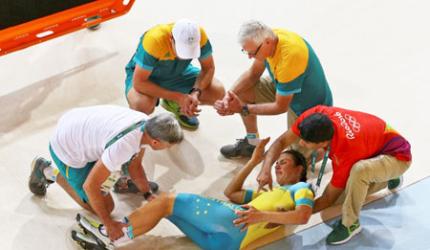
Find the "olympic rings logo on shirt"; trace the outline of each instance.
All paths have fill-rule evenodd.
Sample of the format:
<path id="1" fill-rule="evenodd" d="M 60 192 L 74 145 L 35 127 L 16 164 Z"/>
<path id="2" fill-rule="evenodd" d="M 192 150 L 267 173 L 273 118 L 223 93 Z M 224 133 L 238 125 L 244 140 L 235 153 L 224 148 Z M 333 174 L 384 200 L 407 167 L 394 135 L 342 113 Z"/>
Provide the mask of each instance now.
<path id="1" fill-rule="evenodd" d="M 348 114 L 343 115 L 348 122 L 354 132 L 358 133 L 360 130 L 361 125 L 360 124 L 356 119 L 356 118 Z"/>
<path id="2" fill-rule="evenodd" d="M 350 115 L 346 114 L 345 115 L 345 119 L 340 112 L 336 112 L 335 115 L 339 120 L 340 121 L 340 125 L 345 129 L 346 135 L 345 133 L 346 138 L 351 139 L 355 139 L 355 135 L 354 132 L 357 133 L 360 131 L 360 124 L 356 119 L 356 118 Z M 351 127 L 352 125 L 352 129 Z"/>

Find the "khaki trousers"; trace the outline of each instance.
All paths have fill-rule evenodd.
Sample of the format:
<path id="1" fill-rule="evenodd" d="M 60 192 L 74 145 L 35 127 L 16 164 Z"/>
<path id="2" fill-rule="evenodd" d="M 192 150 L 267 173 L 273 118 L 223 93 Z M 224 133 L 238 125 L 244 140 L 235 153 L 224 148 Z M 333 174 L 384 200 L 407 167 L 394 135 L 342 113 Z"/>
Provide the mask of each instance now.
<path id="1" fill-rule="evenodd" d="M 358 220 L 361 209 L 365 201 L 367 195 L 374 193 L 382 189 L 386 188 L 389 180 L 394 179 L 402 175 L 410 166 L 411 162 L 401 161 L 392 156 L 386 155 L 380 155 L 373 158 L 358 161 L 353 166 L 350 173 L 344 193 L 344 200 L 342 208 L 342 222 L 345 226 L 349 227 Z"/>

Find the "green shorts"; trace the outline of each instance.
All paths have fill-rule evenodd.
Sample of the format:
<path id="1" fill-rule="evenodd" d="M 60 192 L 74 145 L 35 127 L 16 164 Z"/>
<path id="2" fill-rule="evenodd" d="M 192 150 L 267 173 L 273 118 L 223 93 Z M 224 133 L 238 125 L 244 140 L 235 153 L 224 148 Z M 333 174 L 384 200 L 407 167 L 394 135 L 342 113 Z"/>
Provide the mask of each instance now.
<path id="1" fill-rule="evenodd" d="M 83 188 L 83 185 L 87 177 L 94 166 L 96 162 L 92 162 L 88 163 L 82 168 L 77 168 L 69 166 L 62 162 L 55 153 L 50 144 L 49 149 L 51 156 L 57 167 L 60 173 L 68 183 L 81 199 L 83 202 L 88 203 L 88 198 Z"/>
<path id="2" fill-rule="evenodd" d="M 150 76 L 149 80 L 150 80 L 158 85 L 163 88 L 171 91 L 178 92 L 186 94 L 192 89 L 196 81 L 198 76 L 200 73 L 200 69 L 196 67 L 188 67 L 182 74 L 180 77 L 174 79 L 164 80 L 152 78 Z M 133 86 L 133 82 L 132 82 L 134 71 L 127 69 L 127 75 L 125 83 L 125 94 L 127 98 L 128 93 Z"/>

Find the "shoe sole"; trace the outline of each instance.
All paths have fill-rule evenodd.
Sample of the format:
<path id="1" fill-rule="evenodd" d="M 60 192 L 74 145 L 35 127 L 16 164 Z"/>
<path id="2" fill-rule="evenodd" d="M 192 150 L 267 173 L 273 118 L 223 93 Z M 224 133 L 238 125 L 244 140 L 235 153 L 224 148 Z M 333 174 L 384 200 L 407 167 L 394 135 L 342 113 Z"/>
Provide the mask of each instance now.
<path id="1" fill-rule="evenodd" d="M 222 152 L 220 149 L 220 154 L 224 157 L 228 159 L 239 159 L 244 158 L 242 159 L 251 158 L 252 154 L 248 156 L 249 155 L 244 155 L 239 153 L 237 156 L 229 156 L 223 153 Z"/>
<path id="2" fill-rule="evenodd" d="M 164 101 L 162 101 L 161 104 L 162 107 L 169 112 L 170 112 L 175 115 L 175 116 L 177 120 L 181 126 L 182 127 L 189 130 L 193 131 L 198 129 L 198 126 L 192 126 L 188 124 L 183 122 L 180 118 L 178 112 Z"/>
<path id="3" fill-rule="evenodd" d="M 221 154 L 222 156 L 227 159 L 237 159 L 246 158 L 246 156 L 239 155 L 237 156 L 230 156 L 224 155 L 222 152 Z"/>
<path id="4" fill-rule="evenodd" d="M 97 241 L 89 235 L 85 234 L 83 234 L 80 232 L 73 230 L 71 232 L 71 236 L 74 241 L 85 250 L 105 250 L 107 249 L 103 247 L 98 245 Z"/>
<path id="5" fill-rule="evenodd" d="M 93 232 L 82 223 L 83 220 L 86 220 L 88 224 L 92 225 L 91 220 L 90 220 L 78 213 L 76 216 L 76 221 L 77 221 L 79 226 L 83 231 L 85 234 L 89 235 L 94 238 L 94 240 L 98 243 L 99 247 L 104 247 L 101 249 L 111 250 L 115 249 L 114 248 L 112 244 L 108 244 L 106 243 L 102 240 Z"/>
<path id="6" fill-rule="evenodd" d="M 114 187 L 113 191 L 116 193 L 120 194 L 133 193 L 133 194 L 140 193 L 140 192 L 135 185 L 136 184 L 131 184 L 132 185 L 134 185 L 134 188 L 130 188 L 130 185 L 130 184 L 128 184 L 126 185 L 129 186 L 125 189 L 121 189 L 116 186 L 118 185 L 114 185 Z M 154 193 L 158 192 L 159 188 L 158 184 L 154 182 L 149 181 L 150 188 L 152 193 Z"/>
<path id="7" fill-rule="evenodd" d="M 328 243 L 331 245 L 338 245 L 343 244 L 347 242 L 351 239 L 356 235 L 361 232 L 362 229 L 361 224 L 357 229 L 353 231 L 349 237 L 341 241 Z"/>
<path id="8" fill-rule="evenodd" d="M 46 194 L 46 187 L 44 184 L 41 191 L 37 190 L 39 187 L 36 182 L 36 180 L 31 177 L 34 176 L 34 172 L 36 171 L 36 166 L 38 161 L 42 159 L 42 157 L 36 156 L 33 160 L 31 164 L 31 173 L 29 178 L 28 185 L 30 190 L 34 195 L 41 196 L 45 196 Z"/>

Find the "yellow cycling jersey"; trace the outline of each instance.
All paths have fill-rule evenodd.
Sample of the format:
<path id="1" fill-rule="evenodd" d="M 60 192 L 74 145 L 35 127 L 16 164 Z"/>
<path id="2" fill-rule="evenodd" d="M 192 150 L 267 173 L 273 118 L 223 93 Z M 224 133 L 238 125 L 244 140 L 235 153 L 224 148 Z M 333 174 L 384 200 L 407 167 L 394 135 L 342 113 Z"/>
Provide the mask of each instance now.
<path id="1" fill-rule="evenodd" d="M 309 183 L 300 182 L 293 185 L 278 186 L 271 191 L 258 193 L 251 190 L 246 190 L 244 197 L 244 203 L 247 203 L 256 209 L 262 211 L 285 211 L 294 210 L 296 206 L 301 206 L 303 205 L 313 207 L 314 203 L 314 194 Z M 241 244 L 241 249 L 253 241 L 278 229 L 278 227 L 268 229 L 266 228 L 267 222 L 260 223 L 254 224 L 249 227 Z"/>

